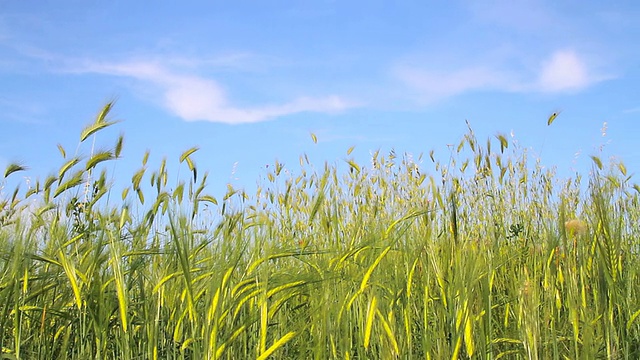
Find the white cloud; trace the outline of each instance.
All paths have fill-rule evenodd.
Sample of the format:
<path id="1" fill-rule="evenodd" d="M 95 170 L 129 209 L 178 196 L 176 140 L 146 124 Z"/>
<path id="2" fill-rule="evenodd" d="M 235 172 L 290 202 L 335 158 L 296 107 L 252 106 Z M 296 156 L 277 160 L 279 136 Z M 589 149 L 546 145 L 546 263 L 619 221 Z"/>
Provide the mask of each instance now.
<path id="1" fill-rule="evenodd" d="M 557 92 L 569 90 L 579 90 L 585 88 L 597 80 L 590 72 L 584 60 L 579 57 L 575 52 L 567 50 L 561 50 L 554 53 L 551 58 L 544 63 L 538 81 L 539 90 L 543 92 Z"/>
<path id="2" fill-rule="evenodd" d="M 498 91 L 514 93 L 556 93 L 580 91 L 599 82 L 612 78 L 601 74 L 588 64 L 587 58 L 571 50 L 559 50 L 552 53 L 546 60 L 541 62 L 541 66 L 528 72 L 508 65 L 504 62 L 496 61 L 491 63 L 470 66 L 452 70 L 430 69 L 426 66 L 404 65 L 394 67 L 394 74 L 402 83 L 415 91 L 422 102 L 432 102 L 474 91 Z"/>
<path id="3" fill-rule="evenodd" d="M 283 104 L 244 108 L 234 107 L 229 101 L 224 91 L 216 81 L 198 76 L 179 74 L 157 62 L 134 61 L 121 63 L 87 63 L 74 71 L 87 74 L 87 72 L 128 77 L 136 79 L 152 86 L 162 94 L 161 103 L 171 112 L 187 121 L 195 121 L 199 120 L 232 124 L 259 122 L 287 115 L 304 112 L 336 113 L 355 106 L 355 104 L 335 95 L 323 97 L 301 97 Z"/>

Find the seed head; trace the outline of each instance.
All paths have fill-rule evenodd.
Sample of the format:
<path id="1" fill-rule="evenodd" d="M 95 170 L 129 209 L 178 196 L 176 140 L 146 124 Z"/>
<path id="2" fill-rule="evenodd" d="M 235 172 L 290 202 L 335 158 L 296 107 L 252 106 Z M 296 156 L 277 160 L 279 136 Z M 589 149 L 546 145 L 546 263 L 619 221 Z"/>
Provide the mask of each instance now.
<path id="1" fill-rule="evenodd" d="M 570 220 L 565 222 L 565 228 L 568 234 L 572 236 L 579 236 L 585 234 L 587 230 L 587 226 L 585 222 L 581 220 L 577 219 L 572 219 Z"/>

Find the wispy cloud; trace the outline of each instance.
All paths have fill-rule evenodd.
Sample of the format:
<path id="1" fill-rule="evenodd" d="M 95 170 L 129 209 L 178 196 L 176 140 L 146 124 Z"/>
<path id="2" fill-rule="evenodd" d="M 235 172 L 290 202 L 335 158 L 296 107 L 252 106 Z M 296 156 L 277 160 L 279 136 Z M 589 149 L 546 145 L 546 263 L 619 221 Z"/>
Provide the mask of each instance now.
<path id="1" fill-rule="evenodd" d="M 505 89 L 510 87 L 509 80 L 507 76 L 494 69 L 483 67 L 473 67 L 450 71 L 436 71 L 414 67 L 406 66 L 402 66 L 395 69 L 395 75 L 404 83 L 418 92 L 421 101 L 429 103 L 434 102 L 474 90 Z"/>
<path id="2" fill-rule="evenodd" d="M 557 17 L 550 7 L 546 6 L 543 1 L 535 0 L 495 0 L 490 4 L 472 0 L 463 2 L 471 14 L 473 18 L 495 27 L 497 25 L 520 31 L 542 31 L 555 21 L 557 21 Z"/>
<path id="3" fill-rule="evenodd" d="M 86 62 L 80 66 L 75 66 L 74 71 L 80 73 L 91 73 L 132 78 L 150 86 L 160 94 L 159 102 L 175 115 L 187 121 L 208 121 L 232 124 L 253 123 L 302 112 L 336 113 L 357 105 L 337 95 L 331 95 L 323 97 L 311 97 L 301 96 L 291 101 L 280 104 L 243 108 L 233 106 L 227 97 L 225 91 L 215 80 L 191 74 L 182 74 L 156 61 L 130 61 L 119 63 L 108 63 Z"/>
<path id="4" fill-rule="evenodd" d="M 472 91 L 496 91 L 526 93 L 559 93 L 580 91 L 599 82 L 612 78 L 612 76 L 603 75 L 590 64 L 586 56 L 582 56 L 575 51 L 563 49 L 554 52 L 532 71 L 527 71 L 504 64 L 483 64 L 459 68 L 451 70 L 433 69 L 427 66 L 405 65 L 396 66 L 393 71 L 394 76 L 418 94 L 421 101 L 430 103 Z"/>

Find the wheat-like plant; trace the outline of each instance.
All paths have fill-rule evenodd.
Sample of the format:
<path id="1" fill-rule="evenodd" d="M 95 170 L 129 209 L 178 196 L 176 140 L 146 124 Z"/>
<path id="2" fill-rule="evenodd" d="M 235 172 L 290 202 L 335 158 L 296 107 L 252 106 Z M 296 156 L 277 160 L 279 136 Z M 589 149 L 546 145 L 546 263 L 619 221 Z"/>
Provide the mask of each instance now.
<path id="1" fill-rule="evenodd" d="M 196 166 L 198 146 L 162 161 L 157 169 L 148 168 L 148 152 L 125 188 L 116 190 L 112 178 L 129 179 L 110 172 L 107 165 L 119 161 L 124 137 L 118 137 L 112 147 L 93 148 L 85 159 L 79 152 L 69 158 L 60 144 L 61 168 L 26 191 L 15 189 L 0 200 L 0 346 L 3 358 L 46 359 L 460 359 L 636 359 L 640 357 L 640 249 L 638 197 L 640 188 L 632 183 L 623 164 L 612 164 L 609 172 L 595 155 L 593 172 L 584 185 L 581 176 L 563 181 L 502 134 L 481 143 L 470 129 L 440 162 L 435 150 L 427 156 L 373 152 L 370 165 L 357 164 L 348 149 L 345 162 L 315 167 L 303 153 L 298 168 L 274 162 L 254 195 L 230 186 L 222 198 L 206 194 L 208 174 Z M 79 151 L 88 139 L 115 123 L 109 120 L 110 102 L 81 133 Z M 174 167 L 186 167 L 187 173 L 171 184 L 169 171 Z M 5 178 L 27 170 L 23 164 L 12 164 L 4 171 Z"/>

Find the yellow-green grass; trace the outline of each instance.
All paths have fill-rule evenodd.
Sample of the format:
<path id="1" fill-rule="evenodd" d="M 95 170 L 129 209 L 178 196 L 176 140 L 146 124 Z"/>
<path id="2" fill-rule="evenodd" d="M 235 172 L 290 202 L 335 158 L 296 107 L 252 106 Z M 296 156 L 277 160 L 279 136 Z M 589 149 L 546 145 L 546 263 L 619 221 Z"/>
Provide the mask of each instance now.
<path id="1" fill-rule="evenodd" d="M 408 156 L 374 154 L 370 165 L 359 164 L 349 158 L 343 165 L 326 165 L 318 170 L 302 155 L 300 166 L 288 168 L 276 163 L 254 195 L 230 188 L 222 199 L 205 194 L 207 173 L 199 172 L 192 157 L 197 147 L 153 170 L 147 169 L 147 154 L 126 191 L 112 190 L 107 164 L 118 160 L 123 144 L 121 136 L 110 149 L 93 152 L 88 158 L 69 157 L 61 146 L 61 169 L 26 191 L 9 192 L 0 201 L 0 344 L 3 358 L 40 359 L 308 359 L 640 359 L 640 253 L 638 191 L 622 163 L 605 168 L 596 156 L 586 185 L 581 176 L 562 181 L 501 135 L 481 146 L 471 130 L 442 164 L 434 154 L 415 160 Z M 109 103 L 81 134 L 81 144 L 114 122 L 108 119 Z M 185 166 L 189 173 L 183 181 L 169 183 L 169 166 Z M 5 178 L 25 168 L 15 163 L 6 169 Z"/>

